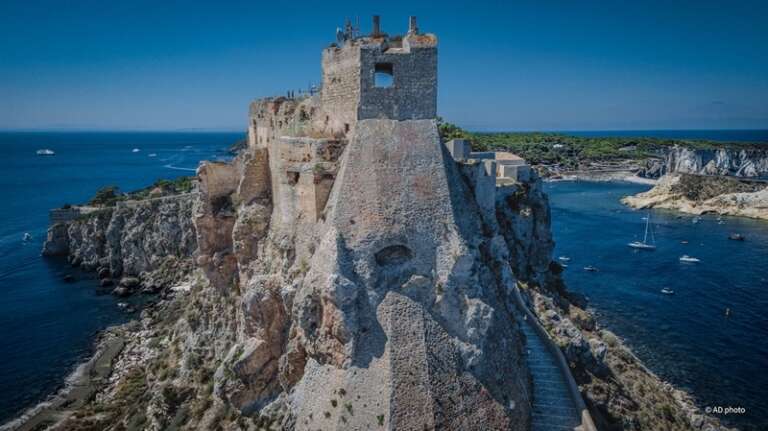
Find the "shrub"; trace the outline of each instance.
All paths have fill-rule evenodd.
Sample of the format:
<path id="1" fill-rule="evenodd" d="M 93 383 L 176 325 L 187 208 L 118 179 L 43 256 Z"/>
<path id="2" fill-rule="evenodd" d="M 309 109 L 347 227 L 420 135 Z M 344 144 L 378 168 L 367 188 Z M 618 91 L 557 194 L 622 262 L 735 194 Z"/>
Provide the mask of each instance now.
<path id="1" fill-rule="evenodd" d="M 122 198 L 119 192 L 119 188 L 116 186 L 107 186 L 98 190 L 94 196 L 89 202 L 90 205 L 97 206 L 113 206 L 116 202 Z"/>

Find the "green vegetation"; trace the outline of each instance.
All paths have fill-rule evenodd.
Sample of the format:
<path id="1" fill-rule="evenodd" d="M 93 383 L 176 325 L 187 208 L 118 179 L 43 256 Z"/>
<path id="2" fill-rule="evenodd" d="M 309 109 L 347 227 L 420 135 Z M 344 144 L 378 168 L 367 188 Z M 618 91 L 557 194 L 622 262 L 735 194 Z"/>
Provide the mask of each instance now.
<path id="1" fill-rule="evenodd" d="M 491 133 L 469 132 L 438 117 L 438 128 L 441 140 L 460 139 L 467 139 L 471 142 L 473 151 L 508 151 L 519 155 L 534 164 L 560 164 L 574 167 L 583 161 L 602 161 L 624 159 L 641 159 L 659 155 L 660 150 L 675 145 L 696 149 L 709 149 L 720 147 L 750 148 L 755 144 L 741 143 L 723 143 L 699 140 L 681 140 L 639 137 L 580 137 L 557 133 L 523 132 L 505 132 Z"/>
<path id="2" fill-rule="evenodd" d="M 94 196 L 89 202 L 90 205 L 95 206 L 114 206 L 117 201 L 122 200 L 122 197 L 117 186 L 113 186 L 104 187 L 98 190 Z"/>
<path id="3" fill-rule="evenodd" d="M 194 185 L 194 176 L 183 176 L 172 180 L 164 179 L 160 179 L 156 181 L 150 186 L 128 193 L 122 193 L 117 186 L 112 185 L 104 187 L 98 190 L 94 196 L 89 202 L 89 205 L 96 206 L 109 207 L 114 206 L 118 201 L 147 199 L 148 197 L 161 196 L 165 196 L 192 192 Z"/>

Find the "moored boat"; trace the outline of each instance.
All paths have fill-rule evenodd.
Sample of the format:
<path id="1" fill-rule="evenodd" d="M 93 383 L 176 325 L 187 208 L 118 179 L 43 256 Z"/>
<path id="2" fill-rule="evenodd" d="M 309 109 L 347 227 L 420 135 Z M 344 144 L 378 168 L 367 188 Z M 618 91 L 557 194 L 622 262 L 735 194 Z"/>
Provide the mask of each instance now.
<path id="1" fill-rule="evenodd" d="M 691 256 L 685 255 L 684 255 L 679 258 L 679 261 L 687 263 L 696 263 L 700 262 L 700 259 Z"/>
<path id="2" fill-rule="evenodd" d="M 49 149 L 40 149 L 36 151 L 37 156 L 38 155 L 43 155 L 50 156 L 55 155 L 55 152 L 53 150 Z"/>
<path id="3" fill-rule="evenodd" d="M 644 237 L 642 241 L 635 241 L 628 243 L 628 246 L 635 249 L 651 251 L 655 250 L 656 248 L 655 244 L 651 243 L 648 243 L 648 237 L 650 225 L 650 211 L 647 216 L 642 218 L 646 221 Z M 651 241 L 655 242 L 652 229 L 650 229 L 651 237 Z"/>

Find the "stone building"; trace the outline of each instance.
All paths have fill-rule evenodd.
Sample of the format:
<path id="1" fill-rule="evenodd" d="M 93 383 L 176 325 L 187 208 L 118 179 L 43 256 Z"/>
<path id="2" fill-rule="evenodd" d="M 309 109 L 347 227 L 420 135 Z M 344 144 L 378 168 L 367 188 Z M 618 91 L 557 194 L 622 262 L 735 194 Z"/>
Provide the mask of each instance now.
<path id="1" fill-rule="evenodd" d="M 317 93 L 260 99 L 250 104 L 248 147 L 232 164 L 208 163 L 199 167 L 201 205 L 195 219 L 199 248 L 198 261 L 217 287 L 237 282 L 244 296 L 243 321 L 250 322 L 242 335 L 242 351 L 232 360 L 234 373 L 241 383 L 228 396 L 241 411 L 260 411 L 268 404 L 284 402 L 301 429 L 526 429 L 530 421 L 529 384 L 518 327 L 501 293 L 514 287 L 505 237 L 495 209 L 507 204 L 497 179 L 520 159 L 494 152 L 492 157 L 461 148 L 468 163 L 456 163 L 440 141 L 437 120 L 437 37 L 421 33 L 412 17 L 405 35 L 387 35 L 375 17 L 371 33 L 362 37 L 349 24 L 322 53 L 322 87 Z M 356 400 L 354 416 L 335 408 L 322 415 L 333 396 L 328 389 L 341 387 Z"/>

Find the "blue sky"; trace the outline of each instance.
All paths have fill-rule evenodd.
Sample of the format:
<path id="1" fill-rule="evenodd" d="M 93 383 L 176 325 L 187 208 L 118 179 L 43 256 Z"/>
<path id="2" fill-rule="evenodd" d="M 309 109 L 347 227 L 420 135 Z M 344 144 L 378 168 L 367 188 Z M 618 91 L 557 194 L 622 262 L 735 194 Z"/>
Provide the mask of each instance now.
<path id="1" fill-rule="evenodd" d="M 446 119 L 475 130 L 571 130 L 768 128 L 768 2 L 735 0 L 726 2 L 693 1 L 595 2 L 591 1 L 473 2 L 365 2 L 343 0 L 284 4 L 276 1 L 221 2 L 121 1 L 0 1 L 0 129 L 120 129 L 143 130 L 208 129 L 240 130 L 245 128 L 248 102 L 254 98 L 278 94 L 319 81 L 321 49 L 334 40 L 335 30 L 346 16 L 360 16 L 363 31 L 370 29 L 370 14 L 381 14 L 383 30 L 394 33 L 406 30 L 408 15 L 418 15 L 420 28 L 439 36 L 439 113 Z"/>

